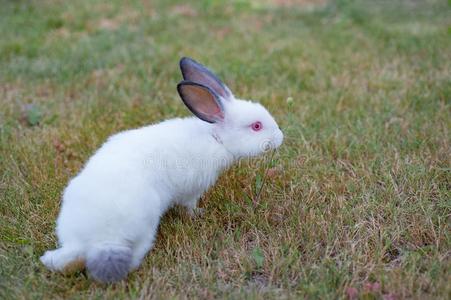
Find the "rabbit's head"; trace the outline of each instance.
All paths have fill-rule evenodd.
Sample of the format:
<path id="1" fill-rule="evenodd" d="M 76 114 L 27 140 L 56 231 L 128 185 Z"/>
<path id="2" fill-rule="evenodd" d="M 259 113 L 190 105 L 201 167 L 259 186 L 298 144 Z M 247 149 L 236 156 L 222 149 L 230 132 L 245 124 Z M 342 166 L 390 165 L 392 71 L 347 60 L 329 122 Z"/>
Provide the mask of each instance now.
<path id="1" fill-rule="evenodd" d="M 214 137 L 218 142 L 223 144 L 226 149 L 236 157 L 245 157 L 258 155 L 266 151 L 279 147 L 283 140 L 283 134 L 274 119 L 264 107 L 258 103 L 244 100 L 236 99 L 228 87 L 223 83 L 208 69 L 190 58 L 181 58 L 180 65 L 184 80 L 179 83 L 177 87 L 180 96 L 185 104 L 191 111 L 195 115 L 200 119 L 206 122 L 213 124 L 213 133 Z"/>

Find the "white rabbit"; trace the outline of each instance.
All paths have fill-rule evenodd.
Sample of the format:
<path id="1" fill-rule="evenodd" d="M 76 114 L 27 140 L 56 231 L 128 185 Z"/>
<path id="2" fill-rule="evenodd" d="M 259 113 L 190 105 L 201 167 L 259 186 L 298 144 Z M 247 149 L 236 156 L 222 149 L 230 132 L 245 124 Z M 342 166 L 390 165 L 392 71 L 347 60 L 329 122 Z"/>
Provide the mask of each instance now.
<path id="1" fill-rule="evenodd" d="M 214 184 L 221 172 L 239 158 L 258 155 L 271 148 L 276 148 L 282 144 L 283 135 L 277 124 L 265 108 L 257 103 L 235 99 L 230 90 L 208 69 L 189 58 L 181 58 L 180 65 L 184 80 L 179 83 L 177 87 L 181 99 L 196 117 L 171 119 L 158 124 L 122 132 L 111 137 L 91 158 L 79 174 L 71 180 L 64 193 L 56 230 L 60 248 L 46 252 L 40 259 L 51 271 L 65 271 L 74 266 L 85 266 L 93 278 L 101 282 L 115 282 L 121 280 L 132 270 L 137 268 L 153 244 L 161 216 L 174 204 L 186 206 L 191 214 L 195 213 L 198 200 L 205 191 Z"/>

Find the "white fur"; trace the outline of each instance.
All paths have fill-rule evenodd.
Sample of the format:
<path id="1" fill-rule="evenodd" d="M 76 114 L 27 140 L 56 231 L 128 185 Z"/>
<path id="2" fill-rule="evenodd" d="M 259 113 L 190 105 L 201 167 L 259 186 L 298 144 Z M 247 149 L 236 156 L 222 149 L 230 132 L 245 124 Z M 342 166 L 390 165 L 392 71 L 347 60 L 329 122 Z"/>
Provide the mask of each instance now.
<path id="1" fill-rule="evenodd" d="M 131 248 L 132 254 L 130 270 L 137 268 L 146 254 L 151 248 L 154 241 L 161 216 L 174 204 L 184 205 L 193 213 L 201 195 L 214 184 L 221 172 L 239 158 L 261 154 L 264 150 L 263 146 L 269 142 L 275 148 L 282 144 L 283 136 L 276 123 L 264 107 L 256 103 L 231 98 L 223 102 L 225 115 L 223 122 L 211 124 L 194 117 L 168 120 L 158 124 L 119 133 L 109 138 L 105 144 L 92 156 L 78 175 L 72 179 L 64 192 L 61 211 L 57 220 L 57 234 L 60 248 L 46 252 L 40 259 L 51 270 L 62 271 L 73 262 L 79 260 L 84 261 L 92 249 L 108 245 Z M 250 124 L 255 121 L 260 121 L 263 125 L 263 130 L 256 132 L 250 128 Z"/>

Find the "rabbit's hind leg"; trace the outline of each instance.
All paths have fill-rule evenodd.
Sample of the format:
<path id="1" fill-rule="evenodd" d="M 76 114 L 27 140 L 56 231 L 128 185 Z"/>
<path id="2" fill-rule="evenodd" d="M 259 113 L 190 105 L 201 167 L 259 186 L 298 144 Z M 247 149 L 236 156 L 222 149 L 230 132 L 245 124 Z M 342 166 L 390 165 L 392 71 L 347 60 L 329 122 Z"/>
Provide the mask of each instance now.
<path id="1" fill-rule="evenodd" d="M 78 247 L 65 246 L 54 250 L 47 251 L 40 259 L 43 264 L 50 270 L 59 272 L 70 273 L 84 268 L 85 264 L 85 260 L 83 251 Z"/>
<path id="2" fill-rule="evenodd" d="M 150 250 L 152 248 L 156 233 L 156 228 L 155 228 L 144 237 L 142 237 L 140 241 L 136 243 L 133 249 L 132 259 L 131 266 L 131 270 L 133 270 L 137 269 L 140 265 L 143 259 Z"/>

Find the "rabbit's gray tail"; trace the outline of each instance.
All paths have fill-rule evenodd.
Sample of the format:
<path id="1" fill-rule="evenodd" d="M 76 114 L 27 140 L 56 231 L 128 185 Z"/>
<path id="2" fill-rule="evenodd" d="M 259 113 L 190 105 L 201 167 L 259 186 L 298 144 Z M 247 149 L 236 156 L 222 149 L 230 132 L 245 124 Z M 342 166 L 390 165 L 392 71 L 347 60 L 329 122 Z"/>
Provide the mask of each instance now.
<path id="1" fill-rule="evenodd" d="M 126 276 L 130 270 L 132 257 L 132 250 L 128 246 L 113 244 L 103 244 L 92 248 L 88 253 L 86 260 L 86 266 L 91 276 L 96 280 L 103 283 L 111 283 L 119 281 L 126 277 Z"/>

